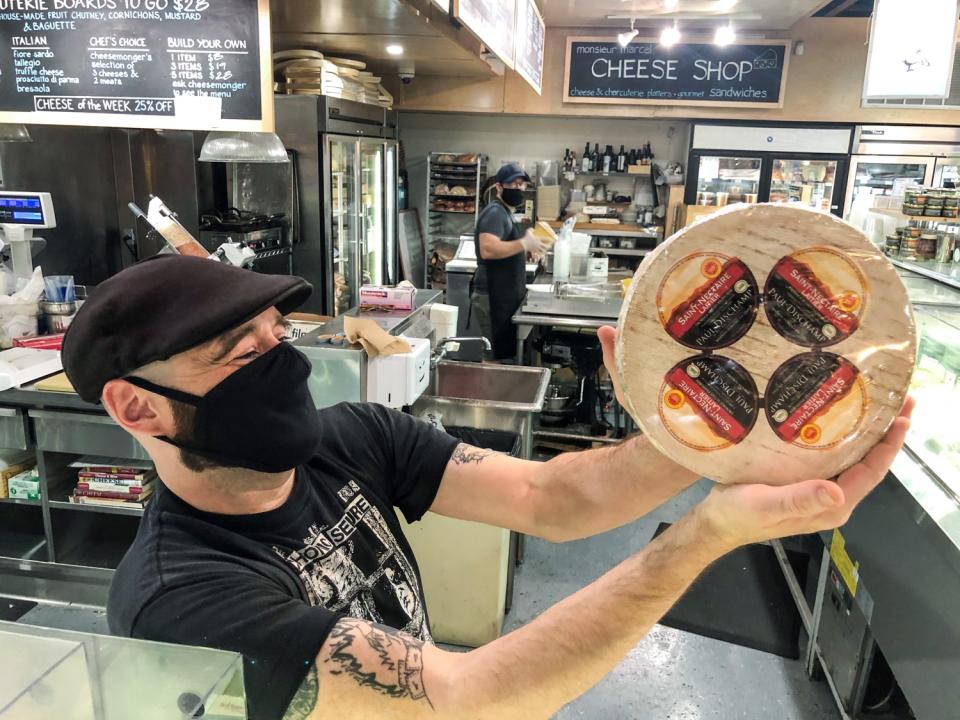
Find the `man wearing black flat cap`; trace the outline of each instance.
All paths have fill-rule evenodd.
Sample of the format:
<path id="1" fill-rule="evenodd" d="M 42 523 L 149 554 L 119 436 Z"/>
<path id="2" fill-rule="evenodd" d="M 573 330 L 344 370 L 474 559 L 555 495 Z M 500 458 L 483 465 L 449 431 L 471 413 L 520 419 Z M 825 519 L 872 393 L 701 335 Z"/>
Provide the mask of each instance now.
<path id="1" fill-rule="evenodd" d="M 481 196 L 490 200 L 479 213 L 475 230 L 475 240 L 478 269 L 474 279 L 471 310 L 482 333 L 491 340 L 494 360 L 512 360 L 516 354 L 516 329 L 512 320 L 524 297 L 526 280 L 525 264 L 528 255 L 537 259 L 546 252 L 547 246 L 528 229 L 524 230 L 514 222 L 513 213 L 523 205 L 523 191 L 531 181 L 526 172 L 516 164 L 509 163 L 503 165 L 486 186 Z"/>
<path id="2" fill-rule="evenodd" d="M 693 482 L 695 477 L 655 451 L 641 436 L 614 447 L 561 456 L 546 463 L 530 462 L 469 447 L 413 417 L 371 404 L 342 404 L 316 412 L 307 387 L 309 361 L 283 339 L 284 315 L 308 297 L 311 287 L 300 278 L 261 275 L 200 258 L 166 255 L 139 263 L 101 284 L 79 311 L 64 339 L 63 366 L 81 398 L 102 403 L 112 418 L 145 447 L 160 477 L 133 544 L 115 573 L 108 604 L 109 627 L 118 635 L 233 650 L 243 654 L 248 715 L 256 720 L 323 718 L 527 718 L 548 716 L 595 684 L 623 658 L 708 564 L 741 544 L 836 527 L 884 476 L 904 440 L 911 403 L 869 455 L 833 482 L 812 480 L 788 486 L 742 485 L 714 489 L 701 504 L 643 549 L 524 627 L 468 653 L 451 653 L 433 646 L 416 561 L 393 512 L 397 507 L 412 523 L 428 510 L 450 517 L 486 523 L 560 542 L 599 533 L 632 521 Z M 599 332 L 609 367 L 616 332 L 606 327 Z"/>

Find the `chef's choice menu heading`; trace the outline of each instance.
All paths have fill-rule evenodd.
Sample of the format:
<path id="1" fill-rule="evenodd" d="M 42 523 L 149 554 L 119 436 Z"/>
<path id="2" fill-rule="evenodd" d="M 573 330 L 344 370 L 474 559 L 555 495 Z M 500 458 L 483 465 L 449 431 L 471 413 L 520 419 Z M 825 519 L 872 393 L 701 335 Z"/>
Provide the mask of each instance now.
<path id="1" fill-rule="evenodd" d="M 570 37 L 567 46 L 564 101 L 585 103 L 726 105 L 733 106 L 756 105 L 770 107 L 781 107 L 789 52 L 789 41 L 735 44 L 722 47 L 709 43 L 687 43 L 666 47 L 651 39 L 635 40 L 624 49 L 611 38 L 586 38 Z"/>
<path id="2" fill-rule="evenodd" d="M 245 130 L 272 129 L 272 103 L 269 71 L 269 17 L 268 0 L 0 0 L 0 121 L 63 124 L 190 129 L 218 128 Z"/>

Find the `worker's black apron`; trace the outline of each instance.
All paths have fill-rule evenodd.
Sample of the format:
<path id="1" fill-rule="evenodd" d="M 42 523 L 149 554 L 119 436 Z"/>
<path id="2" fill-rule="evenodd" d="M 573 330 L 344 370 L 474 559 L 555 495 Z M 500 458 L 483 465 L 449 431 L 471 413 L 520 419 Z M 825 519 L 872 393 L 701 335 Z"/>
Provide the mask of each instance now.
<path id="1" fill-rule="evenodd" d="M 525 251 L 506 258 L 495 260 L 485 260 L 481 258 L 479 234 L 475 229 L 475 242 L 478 261 L 478 269 L 474 279 L 474 291 L 478 294 L 487 294 L 489 301 L 490 319 L 492 334 L 491 341 L 494 359 L 499 360 L 512 359 L 516 356 L 517 338 L 516 328 L 511 319 L 522 303 L 525 292 L 526 275 L 525 270 Z M 513 221 L 512 214 L 498 201 L 492 205 L 500 210 L 487 210 L 485 207 L 484 212 L 503 212 L 509 217 L 511 230 L 502 241 L 513 241 L 521 238 L 525 231 Z"/>

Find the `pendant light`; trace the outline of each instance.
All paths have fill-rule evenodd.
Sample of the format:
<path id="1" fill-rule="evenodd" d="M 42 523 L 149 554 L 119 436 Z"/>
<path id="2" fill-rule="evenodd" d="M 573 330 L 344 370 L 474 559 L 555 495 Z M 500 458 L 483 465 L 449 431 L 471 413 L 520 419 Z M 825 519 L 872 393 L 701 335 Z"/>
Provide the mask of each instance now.
<path id="1" fill-rule="evenodd" d="M 203 162 L 266 163 L 289 163 L 289 157 L 283 143 L 275 133 L 263 132 L 244 132 L 210 131 L 201 148 L 199 160 Z"/>

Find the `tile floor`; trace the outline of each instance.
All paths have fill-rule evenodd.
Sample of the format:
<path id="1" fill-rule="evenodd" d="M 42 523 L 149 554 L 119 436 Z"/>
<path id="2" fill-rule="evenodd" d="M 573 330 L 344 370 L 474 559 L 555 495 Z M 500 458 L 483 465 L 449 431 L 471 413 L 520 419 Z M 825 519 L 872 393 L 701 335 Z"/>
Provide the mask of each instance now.
<path id="1" fill-rule="evenodd" d="M 807 680 L 800 662 L 674 629 L 657 625 L 603 681 L 555 715 L 558 720 L 605 718 L 648 720 L 835 720 L 840 717 L 825 682 Z M 535 539 L 527 539 L 525 561 L 517 573 L 514 605 L 507 618 L 506 631 L 525 624 L 554 603 L 589 583 L 618 561 L 645 546 L 660 522 L 673 522 L 707 493 L 708 485 L 702 482 L 635 523 L 596 537 L 559 546 Z"/>

